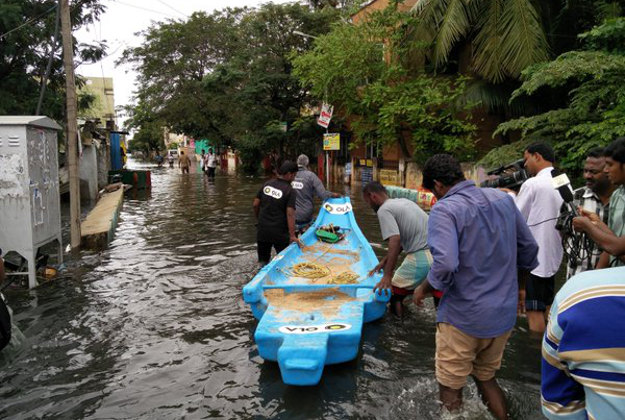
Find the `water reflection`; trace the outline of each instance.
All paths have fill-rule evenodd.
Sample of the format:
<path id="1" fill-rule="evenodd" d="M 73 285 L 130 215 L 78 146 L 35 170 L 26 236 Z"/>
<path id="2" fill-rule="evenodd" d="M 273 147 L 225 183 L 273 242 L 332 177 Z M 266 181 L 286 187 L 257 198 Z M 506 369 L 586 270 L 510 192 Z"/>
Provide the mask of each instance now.
<path id="1" fill-rule="evenodd" d="M 389 317 L 365 326 L 361 351 L 354 362 L 327 367 L 320 386 L 303 388 L 284 386 L 277 365 L 260 359 L 253 338 L 256 322 L 241 298 L 241 288 L 257 271 L 254 222 L 251 203 L 263 180 L 250 178 L 219 176 L 211 183 L 200 172 L 182 176 L 177 169 L 157 168 L 152 172 L 152 194 L 127 193 L 118 229 L 109 249 L 100 253 L 84 251 L 79 260 L 67 262 L 73 276 L 27 292 L 8 292 L 8 299 L 15 312 L 15 319 L 27 340 L 12 360 L 0 360 L 0 418 L 16 419 L 49 417 L 68 418 L 282 418 L 286 419 L 337 418 L 439 418 L 436 383 L 434 377 L 434 311 L 432 306 L 412 311 L 402 322 Z M 539 418 L 539 345 L 522 331 L 516 331 L 507 348 L 500 377 L 510 399 L 513 418 L 530 419 Z M 382 243 L 376 217 L 354 190 L 351 197 L 361 229 L 372 243 Z M 463 418 L 489 418 L 472 386 L 465 391 L 468 402 Z"/>

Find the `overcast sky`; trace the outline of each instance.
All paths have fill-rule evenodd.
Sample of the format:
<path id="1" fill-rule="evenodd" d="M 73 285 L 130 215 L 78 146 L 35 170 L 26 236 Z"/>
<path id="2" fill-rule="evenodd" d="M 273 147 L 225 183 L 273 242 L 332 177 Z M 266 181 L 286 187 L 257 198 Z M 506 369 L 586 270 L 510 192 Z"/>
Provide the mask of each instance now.
<path id="1" fill-rule="evenodd" d="M 109 55 L 103 60 L 94 64 L 78 66 L 77 73 L 84 76 L 105 77 L 114 77 L 115 106 L 130 104 L 135 85 L 135 75 L 128 65 L 116 66 L 115 63 L 125 48 L 137 46 L 141 44 L 143 38 L 133 35 L 149 27 L 152 22 L 170 19 L 184 19 L 189 16 L 195 11 L 202 11 L 210 12 L 227 7 L 257 6 L 264 3 L 285 3 L 289 0 L 157 0 L 102 0 L 102 4 L 106 6 L 107 10 L 101 17 L 100 21 L 83 28 L 76 33 L 77 41 L 88 43 L 101 40 L 107 41 Z"/>

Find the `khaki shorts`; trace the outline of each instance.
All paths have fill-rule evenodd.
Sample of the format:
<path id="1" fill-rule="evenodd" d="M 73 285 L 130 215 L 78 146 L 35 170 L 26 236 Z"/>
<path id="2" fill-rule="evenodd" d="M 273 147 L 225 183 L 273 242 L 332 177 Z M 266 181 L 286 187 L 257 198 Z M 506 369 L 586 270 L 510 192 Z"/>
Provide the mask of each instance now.
<path id="1" fill-rule="evenodd" d="M 511 332 L 511 330 L 497 337 L 485 339 L 472 337 L 448 323 L 438 323 L 436 335 L 436 360 L 435 364 L 437 381 L 442 385 L 454 389 L 462 389 L 466 384 L 467 376 L 471 375 L 480 381 L 486 381 L 494 378 L 496 372 L 501 366 L 503 352 Z"/>

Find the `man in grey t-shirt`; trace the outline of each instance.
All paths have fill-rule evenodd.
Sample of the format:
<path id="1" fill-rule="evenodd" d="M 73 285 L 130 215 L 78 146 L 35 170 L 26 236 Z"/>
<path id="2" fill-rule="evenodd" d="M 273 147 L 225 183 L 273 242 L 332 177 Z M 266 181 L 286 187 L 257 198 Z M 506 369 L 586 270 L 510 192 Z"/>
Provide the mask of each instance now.
<path id="1" fill-rule="evenodd" d="M 432 261 L 432 257 L 427 246 L 427 230 L 428 216 L 417 204 L 407 199 L 390 199 L 384 186 L 377 182 L 371 182 L 363 189 L 363 196 L 366 202 L 376 211 L 380 224 L 383 239 L 388 242 L 388 251 L 386 256 L 368 275 L 374 274 L 384 268 L 384 273 L 382 279 L 373 289 L 379 293 L 384 289 L 391 289 L 391 309 L 398 317 L 403 315 L 403 301 L 405 297 L 412 294 L 414 290 L 427 276 Z M 403 249 L 407 255 L 398 270 L 394 271 L 399 256 Z"/>
<path id="2" fill-rule="evenodd" d="M 340 197 L 340 194 L 335 193 L 328 191 L 324 188 L 323 184 L 316 174 L 308 170 L 309 159 L 305 154 L 301 154 L 297 159 L 298 171 L 295 178 L 291 184 L 292 188 L 296 191 L 296 229 L 299 230 L 305 229 L 312 221 L 313 213 L 313 200 L 315 195 L 323 200 L 333 197 L 333 198 Z"/>

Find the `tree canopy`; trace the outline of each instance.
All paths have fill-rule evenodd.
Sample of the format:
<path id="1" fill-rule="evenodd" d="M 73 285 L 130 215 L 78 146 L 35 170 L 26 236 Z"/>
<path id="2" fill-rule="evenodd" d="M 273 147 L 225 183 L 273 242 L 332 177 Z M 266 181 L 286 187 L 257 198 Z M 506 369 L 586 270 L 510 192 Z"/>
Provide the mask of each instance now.
<path id="1" fill-rule="evenodd" d="M 173 131 L 199 138 L 208 138 L 236 146 L 243 155 L 245 161 L 258 163 L 263 152 L 274 149 L 284 153 L 287 147 L 302 148 L 320 133 L 301 113 L 309 94 L 291 73 L 292 67 L 288 57 L 294 51 L 302 52 L 311 46 L 311 39 L 293 33 L 297 31 L 314 36 L 328 31 L 330 23 L 338 18 L 338 12 L 331 7 L 316 11 L 306 6 L 294 3 L 280 5 L 266 4 L 257 9 L 222 9 L 211 14 L 195 13 L 186 21 L 168 21 L 156 23 L 143 33 L 146 41 L 142 46 L 125 51 L 123 60 L 134 64 L 139 74 L 139 87 L 136 93 L 137 103 L 129 127 L 137 128 L 149 122 L 158 121 Z M 289 129 L 284 133 L 280 122 L 286 122 Z"/>
<path id="2" fill-rule="evenodd" d="M 605 145 L 617 137 L 625 135 L 625 88 L 622 81 L 625 77 L 625 18 L 609 19 L 604 23 L 579 36 L 583 49 L 564 53 L 552 61 L 531 66 L 522 73 L 523 85 L 512 94 L 512 100 L 524 96 L 545 95 L 554 92 L 564 96 L 567 100 L 563 106 L 535 115 L 514 119 L 500 125 L 497 132 L 506 132 L 512 130 L 520 130 L 524 141 L 518 147 L 530 141 L 539 140 L 552 142 L 560 158 L 561 167 L 572 169 L 578 169 L 585 154 L 592 147 Z M 495 152 L 485 158 L 487 163 L 500 163 L 491 161 Z"/>
<path id="3" fill-rule="evenodd" d="M 62 58 L 61 38 L 59 34 L 56 45 L 54 40 L 57 0 L 30 1 L 26 0 L 5 0 L 0 3 L 0 114 L 18 115 L 30 115 L 35 114 L 49 58 L 52 57 L 50 71 L 44 99 L 40 113 L 61 121 L 65 114 L 65 82 Z M 71 15 L 73 29 L 92 23 L 98 19 L 104 8 L 99 0 L 80 0 L 72 2 Z M 74 39 L 75 56 L 78 61 L 96 61 L 102 58 L 105 50 L 105 43 L 90 45 L 77 43 Z"/>
<path id="4" fill-rule="evenodd" d="M 316 39 L 314 48 L 307 53 L 294 57 L 295 73 L 315 97 L 335 105 L 335 109 L 346 118 L 358 141 L 382 146 L 399 143 L 405 157 L 424 161 L 430 153 L 451 152 L 468 159 L 473 150 L 473 132 L 475 127 L 470 121 L 468 112 L 473 105 L 459 100 L 464 92 L 465 79 L 457 77 L 432 77 L 411 60 L 416 50 L 423 50 L 424 45 L 410 36 L 410 28 L 419 24 L 408 14 L 398 12 L 392 5 L 383 11 L 371 13 L 365 21 L 357 25 L 340 22 L 335 24 L 331 32 Z"/>

